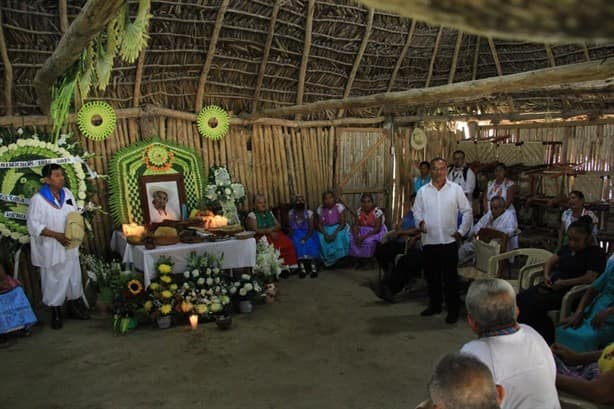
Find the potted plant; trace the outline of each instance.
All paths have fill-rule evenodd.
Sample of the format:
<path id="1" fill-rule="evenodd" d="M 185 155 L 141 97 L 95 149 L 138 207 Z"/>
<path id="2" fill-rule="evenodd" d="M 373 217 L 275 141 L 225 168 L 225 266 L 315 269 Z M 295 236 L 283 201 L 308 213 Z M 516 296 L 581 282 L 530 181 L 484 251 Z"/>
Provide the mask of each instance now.
<path id="1" fill-rule="evenodd" d="M 146 296 L 142 280 L 135 275 L 126 275 L 122 277 L 122 285 L 115 294 L 113 300 L 113 324 L 114 334 L 126 334 L 129 329 L 136 328 L 138 322 L 136 318 L 136 313 L 143 307 Z"/>
<path id="2" fill-rule="evenodd" d="M 283 264 L 283 260 L 280 255 L 280 252 L 271 244 L 267 240 L 265 235 L 258 240 L 256 252 L 256 264 L 253 270 L 255 275 L 260 278 L 265 283 L 277 282 L 279 277 L 284 268 Z"/>
<path id="3" fill-rule="evenodd" d="M 256 279 L 251 274 L 242 274 L 238 280 L 233 283 L 229 293 L 238 301 L 240 313 L 252 313 L 253 307 L 252 299 L 262 294 L 262 288 Z"/>
<path id="4" fill-rule="evenodd" d="M 113 302 L 114 294 L 122 287 L 121 270 L 121 265 L 117 262 L 107 262 L 91 254 L 83 254 L 81 257 L 81 265 L 87 277 L 84 287 L 87 297 L 89 305 L 96 304 L 99 310 L 103 312 L 110 311 Z"/>

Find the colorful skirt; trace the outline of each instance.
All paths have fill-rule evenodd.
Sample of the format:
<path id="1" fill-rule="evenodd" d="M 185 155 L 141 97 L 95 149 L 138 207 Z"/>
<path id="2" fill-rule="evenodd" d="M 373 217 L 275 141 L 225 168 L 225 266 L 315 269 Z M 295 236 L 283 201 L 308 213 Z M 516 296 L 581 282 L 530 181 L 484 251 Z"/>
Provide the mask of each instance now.
<path id="1" fill-rule="evenodd" d="M 320 258 L 326 267 L 331 266 L 344 257 L 348 255 L 350 243 L 349 227 L 347 224 L 344 229 L 338 232 L 335 238 L 332 242 L 327 242 L 322 233 L 318 232 L 318 237 L 320 245 Z M 339 225 L 335 224 L 336 225 L 324 226 L 324 231 L 329 235 L 333 234 L 337 229 Z"/>
<path id="2" fill-rule="evenodd" d="M 294 245 L 298 259 L 309 258 L 319 258 L 319 241 L 316 233 L 314 232 L 308 240 L 302 245 L 301 240 L 307 235 L 308 231 L 307 229 L 298 229 L 292 231 L 291 239 Z"/>
<path id="3" fill-rule="evenodd" d="M 280 251 L 280 256 L 284 261 L 284 265 L 291 267 L 296 267 L 298 262 L 297 260 L 296 251 L 291 239 L 281 231 L 278 231 L 275 238 L 269 234 L 265 235 L 269 243 L 273 244 L 274 247 Z"/>
<path id="4" fill-rule="evenodd" d="M 363 258 L 369 258 L 374 256 L 376 247 L 388 230 L 384 224 L 381 228 L 377 234 L 370 236 L 364 240 L 359 244 L 354 241 L 354 236 L 350 234 L 350 244 L 349 255 L 354 257 Z M 373 227 L 369 226 L 359 226 L 359 236 L 363 236 L 367 234 L 373 230 Z"/>
<path id="5" fill-rule="evenodd" d="M 612 297 L 603 295 L 596 299 L 588 313 L 585 312 L 585 317 L 581 325 L 577 328 L 564 328 L 560 325 L 556 330 L 556 342 L 572 349 L 577 352 L 588 352 L 600 349 L 614 342 L 614 318 L 610 317 L 604 324 L 602 328 L 597 329 L 592 326 L 591 322 L 597 313 L 610 307 L 613 303 Z"/>
<path id="6" fill-rule="evenodd" d="M 8 333 L 28 327 L 36 323 L 37 319 L 23 290 L 20 286 L 0 295 L 0 334 Z"/>

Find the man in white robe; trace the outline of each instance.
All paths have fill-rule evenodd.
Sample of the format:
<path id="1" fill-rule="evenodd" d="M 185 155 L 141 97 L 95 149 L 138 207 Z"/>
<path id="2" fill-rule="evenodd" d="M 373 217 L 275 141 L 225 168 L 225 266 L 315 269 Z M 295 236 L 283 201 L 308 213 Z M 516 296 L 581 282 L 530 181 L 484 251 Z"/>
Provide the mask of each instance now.
<path id="1" fill-rule="evenodd" d="M 504 209 L 505 203 L 501 197 L 494 197 L 490 204 L 491 209 L 473 226 L 469 241 L 462 244 L 459 248 L 459 265 L 469 263 L 473 259 L 475 251 L 475 245 L 472 237 L 479 235 L 480 231 L 485 228 L 489 228 L 495 230 L 505 233 L 508 237 L 508 243 L 507 252 L 518 247 L 518 235 L 517 237 L 518 227 L 515 212 L 509 209 Z"/>
<path id="2" fill-rule="evenodd" d="M 64 185 L 64 172 L 60 165 L 54 164 L 43 166 L 43 175 L 45 179 L 45 185 L 31 199 L 27 217 L 27 224 L 31 239 L 31 256 L 32 264 L 40 268 L 43 303 L 52 309 L 52 328 L 58 329 L 62 327 L 61 306 L 68 300 L 69 313 L 75 318 L 88 319 L 89 317 L 82 303 L 83 292 L 78 248 L 66 249 L 71 243 L 64 233 L 67 215 L 78 210 L 76 201 L 72 193 Z"/>
<path id="3" fill-rule="evenodd" d="M 152 207 L 150 207 L 150 223 L 159 223 L 166 220 L 170 220 L 174 221 L 179 220 L 178 216 L 172 208 L 168 206 L 168 201 L 169 197 L 167 192 L 162 190 L 157 190 L 153 192 Z"/>

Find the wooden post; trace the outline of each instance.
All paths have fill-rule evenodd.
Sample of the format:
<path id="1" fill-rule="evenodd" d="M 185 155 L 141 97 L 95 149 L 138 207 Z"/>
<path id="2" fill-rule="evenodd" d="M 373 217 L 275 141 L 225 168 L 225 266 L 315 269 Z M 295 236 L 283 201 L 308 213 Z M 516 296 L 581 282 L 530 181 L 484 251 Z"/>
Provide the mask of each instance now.
<path id="1" fill-rule="evenodd" d="M 0 7 L 0 53 L 2 60 L 4 71 L 4 91 L 5 107 L 6 115 L 13 115 L 13 102 L 12 98 L 13 82 L 13 70 L 12 65 L 9 58 L 8 53 L 5 37 L 4 35 L 2 10 Z"/>
<path id="2" fill-rule="evenodd" d="M 497 74 L 498 76 L 502 76 L 502 69 L 493 39 L 490 37 L 488 37 L 488 42 L 493 58 L 496 68 Z"/>
<path id="3" fill-rule="evenodd" d="M 67 4 L 67 0 L 59 0 L 58 3 L 58 8 L 60 24 L 60 29 L 63 35 L 68 29 L 69 25 L 68 21 Z"/>
<path id="4" fill-rule="evenodd" d="M 372 29 L 374 14 L 374 9 L 370 7 L 369 11 L 365 33 L 358 51 L 355 57 L 351 72 L 345 87 L 344 94 L 344 98 L 349 97 L 353 83 L 365 51 L 368 44 Z M 344 109 L 340 109 L 337 115 L 338 118 L 342 117 L 344 113 Z"/>
<path id="5" fill-rule="evenodd" d="M 458 31 L 457 38 L 455 46 L 454 54 L 453 55 L 452 66 L 451 66 L 448 80 L 448 84 L 454 83 L 454 79 L 457 66 L 457 62 L 461 44 L 462 42 L 463 35 L 462 31 Z"/>
<path id="6" fill-rule="evenodd" d="M 305 30 L 305 37 L 302 58 L 299 73 L 297 96 L 297 105 L 303 104 L 304 89 L 307 66 L 311 45 L 312 30 L 313 24 L 313 19 L 315 7 L 315 0 L 309 0 L 307 11 Z M 300 121 L 300 116 L 297 115 L 296 119 Z"/>
<path id="7" fill-rule="evenodd" d="M 280 9 L 281 4 L 281 0 L 276 0 L 273 8 L 268 30 L 267 39 L 265 44 L 264 51 L 261 64 L 260 65 L 252 107 L 252 112 L 256 112 L 260 96 L 261 88 L 268 60 L 273 38 L 277 16 Z"/>
<path id="8" fill-rule="evenodd" d="M 135 80 L 133 100 L 133 107 L 138 107 L 140 104 L 141 88 L 141 84 L 144 66 L 144 63 L 146 51 L 147 50 L 143 49 L 140 54 L 138 60 L 136 69 Z"/>
<path id="9" fill-rule="evenodd" d="M 229 3 L 229 0 L 223 0 L 220 6 L 216 17 L 216 21 L 210 40 L 206 58 L 200 77 L 196 95 L 195 108 L 195 112 L 199 112 L 203 107 L 203 102 L 206 80 L 212 64 L 219 36 L 223 23 L 223 19 Z"/>
<path id="10" fill-rule="evenodd" d="M 472 76 L 472 80 L 475 81 L 477 78 L 477 71 L 479 59 L 479 51 L 481 38 L 480 36 L 476 36 L 476 41 L 474 57 L 473 64 Z"/>
<path id="11" fill-rule="evenodd" d="M 428 88 L 430 84 L 432 77 L 434 66 L 435 61 L 440 43 L 442 35 L 443 27 L 440 27 L 438 31 L 438 32 L 434 46 L 432 57 L 430 63 L 427 77 L 426 82 L 424 88 Z"/>
<path id="12" fill-rule="evenodd" d="M 450 84 L 422 89 L 415 89 L 339 99 L 324 100 L 306 104 L 270 109 L 249 115 L 246 119 L 254 119 L 266 116 L 280 116 L 300 113 L 319 112 L 336 109 L 350 109 L 368 107 L 387 104 L 396 105 L 421 105 L 433 103 L 467 102 L 495 94 L 518 92 L 533 90 L 543 90 L 551 86 L 557 86 L 580 82 L 605 80 L 614 75 L 614 60 L 604 60 L 585 63 L 573 64 L 478 80 Z"/>
<path id="13" fill-rule="evenodd" d="M 57 79 L 63 75 L 80 57 L 83 50 L 93 38 L 97 36 L 116 15 L 120 8 L 125 4 L 124 0 L 88 0 L 80 12 L 61 39 L 52 55 L 47 59 L 41 68 L 36 74 L 33 83 L 37 96 L 38 105 L 44 114 L 48 113 L 51 102 L 51 88 Z"/>

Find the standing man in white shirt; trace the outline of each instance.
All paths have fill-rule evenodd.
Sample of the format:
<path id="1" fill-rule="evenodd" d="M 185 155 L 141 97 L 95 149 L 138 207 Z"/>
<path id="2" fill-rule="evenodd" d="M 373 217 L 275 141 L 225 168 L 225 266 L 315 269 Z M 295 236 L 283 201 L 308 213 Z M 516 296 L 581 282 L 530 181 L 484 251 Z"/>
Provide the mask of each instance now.
<path id="1" fill-rule="evenodd" d="M 462 187 L 462 189 L 470 204 L 473 199 L 473 195 L 476 185 L 476 178 L 475 174 L 465 162 L 465 152 L 458 150 L 453 153 L 453 165 L 449 166 L 447 179 L 457 184 Z"/>
<path id="2" fill-rule="evenodd" d="M 457 263 L 458 265 L 458 242 L 470 229 L 472 225 L 472 209 L 460 186 L 447 180 L 447 163 L 445 159 L 438 157 L 431 161 L 432 181 L 418 191 L 414 206 L 414 216 L 416 223 L 422 234 L 424 262 L 424 269 L 428 285 L 429 305 L 420 315 L 425 316 L 431 316 L 442 312 L 442 277 L 445 287 L 445 299 L 448 311 L 446 322 L 450 324 L 457 322 L 460 308 Z M 461 226 L 457 226 L 459 212 L 462 216 Z"/>
<path id="3" fill-rule="evenodd" d="M 509 282 L 499 279 L 482 279 L 472 282 L 466 297 L 467 319 L 472 330 L 479 338 L 464 345 L 460 352 L 474 355 L 486 365 L 492 373 L 496 384 L 502 385 L 506 392 L 501 409 L 561 409 L 555 384 L 556 376 L 556 367 L 552 352 L 540 334 L 527 325 L 517 323 L 518 312 L 515 293 Z"/>

